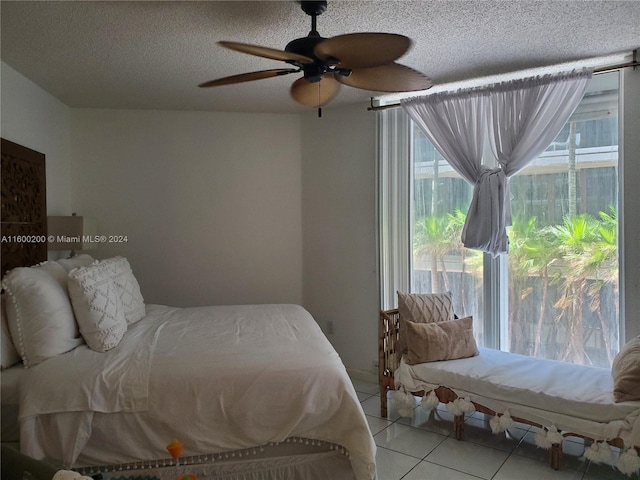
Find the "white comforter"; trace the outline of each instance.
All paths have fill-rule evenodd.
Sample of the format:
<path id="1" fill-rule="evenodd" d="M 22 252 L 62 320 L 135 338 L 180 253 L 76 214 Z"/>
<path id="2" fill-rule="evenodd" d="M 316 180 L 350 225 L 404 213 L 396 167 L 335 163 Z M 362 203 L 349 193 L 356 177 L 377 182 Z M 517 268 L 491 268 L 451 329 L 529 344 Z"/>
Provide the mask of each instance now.
<path id="1" fill-rule="evenodd" d="M 296 305 L 255 305 L 187 308 L 147 306 L 147 317 L 130 327 L 120 345 L 107 353 L 97 353 L 83 346 L 28 370 L 22 381 L 20 411 L 21 446 L 24 453 L 39 458 L 58 458 L 70 466 L 76 463 L 89 443 L 97 444 L 104 464 L 168 457 L 165 447 L 172 438 L 179 438 L 185 444 L 183 456 L 242 449 L 284 440 L 289 437 L 301 437 L 339 444 L 347 449 L 357 479 L 372 479 L 375 474 L 375 447 L 367 422 L 341 360 L 307 311 Z M 105 432 L 105 424 L 113 428 Z"/>

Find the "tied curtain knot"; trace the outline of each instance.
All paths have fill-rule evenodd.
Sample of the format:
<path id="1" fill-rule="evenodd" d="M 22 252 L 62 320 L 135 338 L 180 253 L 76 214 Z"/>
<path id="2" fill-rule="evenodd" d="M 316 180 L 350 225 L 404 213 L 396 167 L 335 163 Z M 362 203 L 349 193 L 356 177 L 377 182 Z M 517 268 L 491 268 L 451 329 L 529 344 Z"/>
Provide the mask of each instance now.
<path id="1" fill-rule="evenodd" d="M 462 243 L 467 248 L 475 249 L 487 252 L 503 252 L 508 250 L 508 239 L 505 228 L 511 224 L 511 218 L 508 199 L 508 179 L 502 167 L 492 168 L 482 166 L 475 184 L 472 199 L 462 232 Z"/>

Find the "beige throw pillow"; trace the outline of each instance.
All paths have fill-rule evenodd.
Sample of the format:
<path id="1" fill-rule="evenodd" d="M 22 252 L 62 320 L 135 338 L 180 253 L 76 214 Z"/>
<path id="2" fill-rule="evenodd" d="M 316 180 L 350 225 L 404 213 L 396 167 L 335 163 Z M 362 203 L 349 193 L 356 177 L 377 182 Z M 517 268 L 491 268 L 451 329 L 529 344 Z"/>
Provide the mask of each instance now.
<path id="1" fill-rule="evenodd" d="M 399 336 L 398 343 L 396 347 L 399 352 L 403 353 L 407 353 L 407 339 L 406 322 L 425 323 L 449 321 L 454 319 L 454 311 L 452 301 L 452 293 L 448 292 L 435 294 L 411 294 L 398 292 L 399 328 Z"/>
<path id="2" fill-rule="evenodd" d="M 628 401 L 640 400 L 640 335 L 627 343 L 615 358 L 612 367 L 612 374 L 614 382 L 614 399 L 616 403 Z"/>
<path id="3" fill-rule="evenodd" d="M 471 357 L 479 354 L 473 334 L 473 318 L 469 316 L 461 319 L 435 323 L 424 323 L 406 322 L 408 351 L 406 362 L 411 365 L 421 363 L 443 360 L 448 360 Z"/>

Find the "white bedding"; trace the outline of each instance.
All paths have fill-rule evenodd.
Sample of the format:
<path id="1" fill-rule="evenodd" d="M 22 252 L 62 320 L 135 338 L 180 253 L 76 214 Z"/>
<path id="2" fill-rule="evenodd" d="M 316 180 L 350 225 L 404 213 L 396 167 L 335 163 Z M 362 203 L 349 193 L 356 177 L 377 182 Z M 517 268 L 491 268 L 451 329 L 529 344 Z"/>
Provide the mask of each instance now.
<path id="1" fill-rule="evenodd" d="M 609 369 L 579 366 L 557 361 L 537 359 L 480 347 L 480 356 L 463 359 L 408 365 L 403 360 L 395 374 L 396 386 L 403 387 L 408 391 L 431 390 L 439 386 L 449 387 L 462 397 L 469 396 L 473 400 L 499 413 L 508 409 L 512 416 L 518 416 L 538 423 L 546 427 L 554 425 L 559 429 L 601 440 L 621 437 L 627 445 L 640 445 L 640 401 L 615 403 L 613 397 L 613 381 Z"/>
<path id="2" fill-rule="evenodd" d="M 3 442 L 15 442 L 19 441 L 18 421 L 19 391 L 19 384 L 20 378 L 25 369 L 21 364 L 17 364 L 9 368 L 4 369 L 0 372 L 1 412 L 1 418 L 0 422 L 1 430 L 1 438 Z"/>
<path id="3" fill-rule="evenodd" d="M 241 449 L 282 441 L 290 437 L 301 437 L 333 443 L 346 448 L 357 480 L 375 477 L 375 445 L 356 395 L 342 362 L 309 313 L 301 307 L 293 305 L 256 305 L 183 308 L 147 306 L 147 317 L 130 327 L 119 347 L 104 353 L 97 353 L 84 346 L 49 360 L 25 372 L 21 386 L 20 434 L 23 453 L 39 458 L 59 458 L 68 466 L 92 463 L 115 463 L 167 457 L 166 445 L 174 436 L 184 442 L 184 456 Z"/>

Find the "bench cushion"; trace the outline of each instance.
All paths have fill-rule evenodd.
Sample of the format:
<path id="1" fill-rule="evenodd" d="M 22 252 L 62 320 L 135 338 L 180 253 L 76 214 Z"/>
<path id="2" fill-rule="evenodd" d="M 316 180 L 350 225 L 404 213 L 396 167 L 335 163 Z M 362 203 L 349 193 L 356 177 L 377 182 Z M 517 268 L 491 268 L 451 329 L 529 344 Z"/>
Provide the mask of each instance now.
<path id="1" fill-rule="evenodd" d="M 613 395 L 613 380 L 609 369 L 577 365 L 556 361 L 540 359 L 479 347 L 480 355 L 463 359 L 409 365 L 403 360 L 395 374 L 396 384 L 402 386 L 408 391 L 430 390 L 439 386 L 449 387 L 460 396 L 469 395 L 472 400 L 500 413 L 509 408 L 512 415 L 532 420 L 547 426 L 555 424 L 559 428 L 581 434 L 600 434 L 613 438 L 612 430 L 617 435 L 621 429 L 631 430 L 640 412 L 640 401 L 615 403 Z M 604 424 L 602 428 L 595 428 L 590 423 Z M 640 430 L 640 426 L 636 425 L 636 430 Z M 615 423 L 607 427 L 610 422 Z"/>

